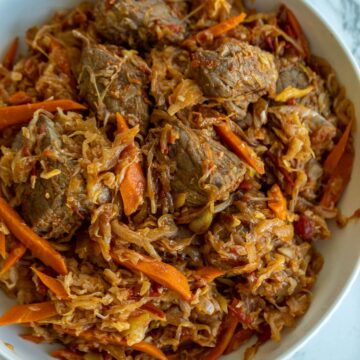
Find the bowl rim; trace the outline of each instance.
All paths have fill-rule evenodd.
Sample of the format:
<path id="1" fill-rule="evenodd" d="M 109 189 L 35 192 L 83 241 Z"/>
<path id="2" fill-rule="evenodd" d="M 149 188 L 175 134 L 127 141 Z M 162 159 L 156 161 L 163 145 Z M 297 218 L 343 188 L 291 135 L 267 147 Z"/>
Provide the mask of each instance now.
<path id="1" fill-rule="evenodd" d="M 276 360 L 290 360 L 292 356 L 307 345 L 309 341 L 313 339 L 329 321 L 334 314 L 338 309 L 347 295 L 349 294 L 355 281 L 360 277 L 360 255 L 350 275 L 343 284 L 340 290 L 326 310 L 315 324 L 300 338 L 285 350 L 282 354 L 278 356 Z M 318 22 L 322 24 L 335 40 L 350 63 L 352 68 L 356 75 L 355 81 L 360 82 L 360 62 L 358 63 L 355 58 L 348 45 L 336 31 L 332 27 L 325 17 L 310 0 L 298 0 L 306 9 L 316 17 Z M 0 346 L 0 360 L 9 360 L 20 359 L 18 354 L 13 354 L 6 352 L 4 348 Z M 284 4 L 287 0 L 282 0 Z"/>
<path id="2" fill-rule="evenodd" d="M 338 309 L 347 295 L 348 295 L 356 279 L 360 277 L 360 255 L 351 274 L 343 285 L 338 294 L 328 308 L 323 314 L 315 325 L 302 337 L 287 349 L 284 353 L 279 356 L 277 360 L 289 360 L 296 353 L 307 345 L 310 340 L 314 338 L 329 321 L 334 314 Z M 320 23 L 322 23 L 330 34 L 334 37 L 336 43 L 338 44 L 349 61 L 356 75 L 356 81 L 360 84 L 360 63 L 357 62 L 347 43 L 342 38 L 332 27 L 326 19 L 317 8 L 310 0 L 299 0 L 309 12 L 313 13 Z"/>

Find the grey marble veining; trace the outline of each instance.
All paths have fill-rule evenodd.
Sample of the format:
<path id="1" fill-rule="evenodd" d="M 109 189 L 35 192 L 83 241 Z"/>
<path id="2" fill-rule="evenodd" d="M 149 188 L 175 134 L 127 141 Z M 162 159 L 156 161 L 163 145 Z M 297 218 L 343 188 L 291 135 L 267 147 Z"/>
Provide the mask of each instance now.
<path id="1" fill-rule="evenodd" d="M 360 64 L 360 0 L 306 0 L 315 6 L 318 10 L 327 20 L 330 24 L 336 28 L 352 52 L 359 64 Z"/>
<path id="2" fill-rule="evenodd" d="M 360 1 L 356 0 L 342 0 L 340 1 L 328 2 L 332 4 L 336 12 L 340 15 L 342 27 L 348 38 L 348 42 L 350 39 L 350 47 L 353 53 L 356 57 L 360 63 Z"/>

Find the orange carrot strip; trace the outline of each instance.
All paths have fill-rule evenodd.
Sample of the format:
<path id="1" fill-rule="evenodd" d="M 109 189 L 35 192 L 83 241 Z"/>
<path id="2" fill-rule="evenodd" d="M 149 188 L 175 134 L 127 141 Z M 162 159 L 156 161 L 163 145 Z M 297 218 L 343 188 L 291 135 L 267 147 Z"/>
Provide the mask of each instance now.
<path id="1" fill-rule="evenodd" d="M 69 298 L 69 296 L 66 290 L 61 282 L 54 278 L 50 276 L 49 276 L 42 272 L 32 267 L 32 269 L 37 276 L 45 286 L 51 290 L 59 299 L 64 300 Z"/>
<path id="2" fill-rule="evenodd" d="M 112 345 L 119 346 L 130 347 L 138 351 L 143 352 L 152 356 L 157 359 L 162 360 L 167 360 L 165 354 L 159 349 L 155 346 L 149 343 L 141 341 L 141 342 L 132 345 L 128 345 L 125 339 L 120 335 L 116 333 L 109 333 L 93 329 L 87 330 L 79 334 L 75 331 L 71 329 L 57 328 L 63 332 L 75 336 L 84 340 L 90 343 L 95 343 L 103 345 Z"/>
<path id="3" fill-rule="evenodd" d="M 44 337 L 31 334 L 22 334 L 19 336 L 25 340 L 30 341 L 34 343 L 39 344 L 45 341 L 45 339 Z"/>
<path id="4" fill-rule="evenodd" d="M 133 253 L 139 259 L 136 264 L 128 260 L 124 260 L 124 256 L 123 252 L 120 257 L 117 253 L 113 252 L 112 257 L 115 262 L 131 270 L 134 270 L 142 272 L 154 281 L 176 292 L 184 299 L 188 301 L 193 297 L 186 277 L 178 270 L 174 267 L 170 265 L 154 259 L 150 257 Z"/>
<path id="5" fill-rule="evenodd" d="M 301 26 L 293 12 L 285 5 L 281 5 L 283 6 L 285 10 L 287 15 L 287 19 L 292 29 L 300 43 L 301 47 L 306 58 L 309 58 L 310 54 L 309 45 L 307 40 L 304 34 Z"/>
<path id="6" fill-rule="evenodd" d="M 225 271 L 214 267 L 203 267 L 194 271 L 192 275 L 194 278 L 198 278 L 203 279 L 210 283 L 210 282 L 214 281 L 217 277 L 223 276 L 225 273 Z"/>
<path id="7" fill-rule="evenodd" d="M 59 69 L 71 79 L 73 78 L 73 74 L 72 73 L 71 68 L 68 57 L 66 51 L 64 47 L 57 39 L 53 38 L 52 37 L 50 44 L 51 54 L 50 52 L 50 57 L 55 63 Z"/>
<path id="8" fill-rule="evenodd" d="M 82 360 L 84 359 L 83 355 L 81 355 L 73 351 L 66 349 L 60 349 L 58 350 L 52 351 L 50 354 L 51 356 L 60 360 Z"/>
<path id="9" fill-rule="evenodd" d="M 340 159 L 344 153 L 348 142 L 351 131 L 352 125 L 352 121 L 350 121 L 337 144 L 335 145 L 330 153 L 326 159 L 323 166 L 324 176 L 327 177 L 332 173 L 337 166 L 340 160 Z"/>
<path id="10" fill-rule="evenodd" d="M 148 354 L 156 359 L 163 360 L 167 360 L 167 358 L 165 354 L 159 349 L 156 346 L 146 342 L 140 342 L 138 343 L 131 346 L 131 347 L 138 351 Z"/>
<path id="11" fill-rule="evenodd" d="M 3 62 L 4 67 L 10 70 L 14 67 L 13 66 L 15 59 L 19 42 L 19 38 L 17 36 L 12 42 L 9 47 L 4 57 Z"/>
<path id="12" fill-rule="evenodd" d="M 123 133 L 128 130 L 129 130 L 129 128 L 124 117 L 118 112 L 117 111 L 116 116 L 117 130 L 119 133 Z"/>
<path id="13" fill-rule="evenodd" d="M 52 268 L 59 273 L 63 275 L 67 275 L 67 268 L 63 257 L 54 249 L 52 247 L 48 241 L 38 235 L 25 224 L 23 220 L 12 207 L 8 205 L 4 199 L 0 197 L 0 217 L 4 222 L 15 237 L 27 247 L 35 257 L 39 259 L 45 264 Z"/>
<path id="14" fill-rule="evenodd" d="M 2 268 L 0 271 L 0 275 L 2 275 L 9 271 L 21 258 L 25 253 L 26 252 L 26 248 L 23 244 L 19 244 L 11 250 L 7 258 L 4 263 Z"/>
<path id="15" fill-rule="evenodd" d="M 234 316 L 229 312 L 225 318 L 223 322 L 223 333 L 218 340 L 216 345 L 211 351 L 207 353 L 203 359 L 206 360 L 216 360 L 224 353 L 230 342 L 235 332 L 238 322 L 237 318 Z"/>
<path id="16" fill-rule="evenodd" d="M 160 309 L 154 305 L 153 306 L 152 302 L 149 302 L 141 306 L 141 309 L 145 310 L 161 318 L 165 318 L 166 316 L 166 314 Z"/>
<path id="17" fill-rule="evenodd" d="M 267 193 L 268 198 L 269 198 L 268 202 L 268 206 L 275 214 L 278 218 L 282 220 L 286 220 L 287 218 L 287 203 L 285 198 L 280 188 L 277 184 L 274 184 L 271 188 Z"/>
<path id="18" fill-rule="evenodd" d="M 213 37 L 217 37 L 231 30 L 243 22 L 246 17 L 246 13 L 241 13 L 240 15 L 234 16 L 227 19 L 207 29 L 201 31 L 195 35 L 196 41 L 197 39 L 200 43 L 201 42 L 207 39 L 210 33 Z"/>
<path id="19" fill-rule="evenodd" d="M 22 91 L 18 91 L 10 96 L 8 100 L 9 104 L 14 105 L 22 105 L 28 103 L 29 103 L 33 100 L 32 99 L 26 92 Z"/>
<path id="20" fill-rule="evenodd" d="M 0 317 L 0 326 L 33 322 L 44 320 L 56 315 L 57 313 L 54 303 L 50 301 L 46 302 L 32 304 L 20 305 L 16 305 L 12 307 Z"/>
<path id="21" fill-rule="evenodd" d="M 42 109 L 46 110 L 50 112 L 56 112 L 58 108 L 65 110 L 85 110 L 86 107 L 74 101 L 64 99 L 66 100 L 54 100 L 35 103 L 22 105 L 8 106 L 0 107 L 0 131 L 7 127 L 19 124 L 23 124 L 29 121 L 37 110 Z"/>
<path id="22" fill-rule="evenodd" d="M 343 155 L 340 160 L 336 168 L 335 168 L 326 185 L 320 202 L 320 205 L 325 208 L 331 208 L 335 207 L 336 203 L 340 200 L 341 196 L 350 180 L 351 176 L 354 159 L 354 154 L 352 150 L 347 150 Z"/>
<path id="23" fill-rule="evenodd" d="M 123 201 L 124 207 L 124 213 L 128 216 L 135 212 L 138 208 L 144 201 L 144 196 L 146 180 L 140 163 L 136 162 L 131 164 L 127 169 L 123 179 L 120 185 L 120 193 Z M 123 133 L 129 129 L 124 118 L 120 113 L 116 113 L 116 117 L 118 130 L 119 133 Z M 121 153 L 120 158 L 131 157 L 136 156 L 136 147 L 134 143 L 130 145 Z"/>
<path id="24" fill-rule="evenodd" d="M 4 235 L 1 231 L 0 233 L 0 254 L 2 258 L 5 258 L 7 253 L 6 250 L 6 238 L 5 233 Z"/>
<path id="25" fill-rule="evenodd" d="M 238 331 L 237 331 L 232 338 L 225 352 L 224 351 L 224 355 L 226 355 L 235 351 L 246 341 L 252 337 L 254 333 L 254 330 L 250 329 L 242 329 Z"/>
<path id="26" fill-rule="evenodd" d="M 265 173 L 264 164 L 251 147 L 245 142 L 238 137 L 230 128 L 227 124 L 215 125 L 216 131 L 226 144 L 233 150 L 236 155 L 247 163 L 257 171 L 261 175 Z"/>

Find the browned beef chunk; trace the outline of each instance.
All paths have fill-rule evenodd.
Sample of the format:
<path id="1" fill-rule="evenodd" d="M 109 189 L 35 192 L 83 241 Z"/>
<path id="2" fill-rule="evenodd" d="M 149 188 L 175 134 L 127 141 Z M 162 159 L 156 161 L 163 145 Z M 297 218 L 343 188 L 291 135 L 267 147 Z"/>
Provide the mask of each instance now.
<path id="1" fill-rule="evenodd" d="M 234 39 L 226 39 L 218 43 L 217 47 L 213 50 L 206 50 L 200 49 L 192 54 L 192 66 L 191 75 L 198 83 L 206 96 L 216 98 L 222 98 L 232 100 L 242 100 L 248 103 L 256 101 L 259 97 L 267 93 L 274 93 L 276 82 L 278 75 L 275 65 L 273 55 L 262 50 L 247 43 L 238 41 Z"/>
<path id="2" fill-rule="evenodd" d="M 145 47 L 154 42 L 176 42 L 182 40 L 184 36 L 185 28 L 184 24 L 167 5 L 163 0 L 116 0 L 112 1 L 104 0 L 99 0 L 95 8 L 96 27 L 98 32 L 110 42 L 117 44 L 126 44 L 133 48 L 138 46 Z"/>
<path id="3" fill-rule="evenodd" d="M 296 99 L 296 102 L 301 104 L 317 112 L 332 122 L 333 115 L 331 113 L 331 100 L 323 79 L 308 67 L 306 66 L 304 62 L 300 60 L 283 58 L 278 60 L 277 66 L 279 74 L 279 78 L 276 85 L 277 93 L 279 93 L 287 87 L 291 87 L 303 89 L 313 85 L 313 91 L 309 94 L 301 98 Z"/>
<path id="4" fill-rule="evenodd" d="M 305 88 L 310 85 L 310 80 L 305 71 L 304 72 L 304 67 L 300 65 L 300 63 L 289 63 L 283 64 L 279 67 L 279 77 L 276 86 L 278 94 L 287 87 L 293 87 L 301 89 Z"/>
<path id="5" fill-rule="evenodd" d="M 28 139 L 24 137 L 21 131 L 13 143 L 13 149 L 19 151 L 26 151 L 30 148 L 33 155 L 38 157 L 34 173 L 36 177 L 35 184 L 27 184 L 22 194 L 21 203 L 21 211 L 25 220 L 38 234 L 47 238 L 60 238 L 70 236 L 80 226 L 82 217 L 81 213 L 85 210 L 80 208 L 74 209 L 70 208 L 67 203 L 68 188 L 71 178 L 78 175 L 74 174 L 74 170 L 75 164 L 69 158 L 62 154 L 63 145 L 60 137 L 54 126 L 53 122 L 42 114 L 36 124 L 36 131 L 38 135 L 36 143 L 31 145 Z"/>
<path id="6" fill-rule="evenodd" d="M 108 46 L 92 44 L 88 44 L 84 46 L 81 58 L 81 73 L 79 79 L 79 83 L 80 93 L 95 111 L 97 111 L 100 117 L 104 118 L 108 112 L 113 113 L 120 112 L 127 120 L 130 126 L 140 125 L 140 129 L 144 132 L 148 125 L 149 117 L 148 100 L 145 89 L 148 83 L 148 77 L 150 70 L 147 65 L 140 57 L 129 51 L 122 50 L 115 46 Z"/>
<path id="7" fill-rule="evenodd" d="M 186 204 L 189 206 L 200 206 L 206 203 L 212 196 L 212 194 L 216 194 L 214 200 L 222 200 L 227 198 L 230 192 L 236 190 L 243 178 L 245 171 L 245 167 L 239 158 L 218 142 L 214 140 L 203 130 L 194 130 L 180 124 L 175 127 L 179 135 L 178 140 L 169 148 L 169 157 L 175 163 L 173 175 L 171 182 L 171 188 L 173 193 L 186 193 Z"/>

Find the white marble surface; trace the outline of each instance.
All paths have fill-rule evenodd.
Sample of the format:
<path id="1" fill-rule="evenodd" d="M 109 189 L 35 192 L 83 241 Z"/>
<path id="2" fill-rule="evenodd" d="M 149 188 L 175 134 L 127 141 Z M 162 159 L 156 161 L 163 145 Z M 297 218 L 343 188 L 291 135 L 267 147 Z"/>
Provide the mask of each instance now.
<path id="1" fill-rule="evenodd" d="M 343 302 L 329 321 L 308 344 L 293 356 L 291 360 L 360 360 L 360 278 L 358 278 Z M 356 58 L 360 67 L 360 0 L 306 0 L 317 8 L 329 24 L 333 26 L 352 51 Z M 360 233 L 356 235 L 360 239 Z"/>

